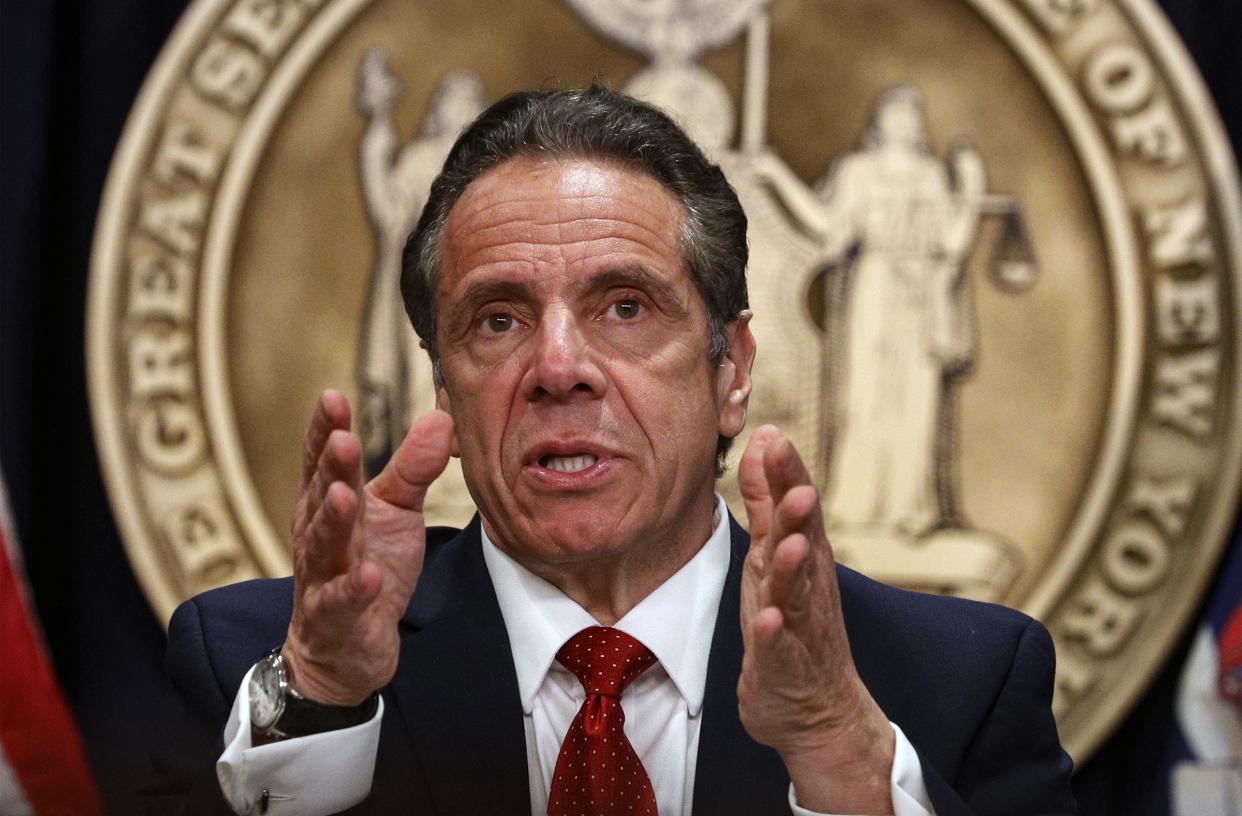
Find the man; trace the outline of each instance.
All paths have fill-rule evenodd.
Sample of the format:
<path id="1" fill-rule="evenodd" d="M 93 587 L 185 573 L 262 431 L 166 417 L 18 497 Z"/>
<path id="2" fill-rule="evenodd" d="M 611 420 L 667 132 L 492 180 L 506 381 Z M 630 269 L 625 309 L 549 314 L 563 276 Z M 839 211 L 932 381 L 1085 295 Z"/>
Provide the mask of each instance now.
<path id="1" fill-rule="evenodd" d="M 168 666 L 172 682 L 156 757 L 162 808 L 185 799 L 191 811 L 222 807 L 221 793 L 241 812 L 323 813 L 359 803 L 377 813 L 655 813 L 1017 814 L 1073 812 L 1069 770 L 1049 709 L 1053 660 L 1050 639 L 1039 625 L 1010 610 L 890 590 L 835 565 L 809 475 L 791 444 L 772 426 L 756 430 L 738 468 L 751 535 L 735 523 L 714 491 L 720 461 L 745 421 L 755 343 L 747 325 L 745 216 L 724 177 L 665 115 L 634 100 L 595 86 L 584 91 L 514 94 L 485 111 L 454 145 L 405 252 L 402 288 L 407 310 L 436 368 L 438 410 L 418 420 L 379 477 L 364 486 L 345 398 L 325 391 L 307 433 L 303 478 L 293 522 L 294 580 L 254 582 L 209 593 L 182 605 L 171 623 Z M 451 455 L 458 455 L 480 515 L 460 534 L 424 529 L 421 499 Z"/>

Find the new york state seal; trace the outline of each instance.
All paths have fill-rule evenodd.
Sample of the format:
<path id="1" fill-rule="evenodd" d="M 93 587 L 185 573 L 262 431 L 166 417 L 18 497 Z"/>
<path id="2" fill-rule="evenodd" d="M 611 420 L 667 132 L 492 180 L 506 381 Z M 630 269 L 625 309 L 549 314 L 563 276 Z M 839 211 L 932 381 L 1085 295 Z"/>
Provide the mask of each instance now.
<path id="1" fill-rule="evenodd" d="M 395 284 L 401 247 L 455 133 L 484 106 L 512 88 L 583 84 L 596 76 L 670 110 L 725 169 L 751 217 L 750 291 L 759 350 L 750 427 L 773 421 L 793 437 L 814 471 L 840 560 L 891 584 L 1009 604 L 1044 620 L 1059 648 L 1054 706 L 1067 749 L 1081 762 L 1113 729 L 1151 679 L 1201 597 L 1238 504 L 1241 455 L 1242 226 L 1237 168 L 1201 80 L 1151 0 L 546 0 L 488 5 L 381 0 L 197 0 L 153 67 L 117 151 L 98 221 L 87 319 L 90 386 L 96 434 L 113 507 L 136 574 L 161 619 L 181 600 L 217 584 L 291 571 L 286 520 L 292 507 L 304 417 L 322 387 L 343 387 L 356 407 L 368 468 L 379 468 L 410 422 L 434 403 L 430 369 L 404 319 Z M 433 520 L 462 524 L 473 510 L 457 468 L 435 485 L 428 504 Z M 736 505 L 736 485 L 727 474 L 719 488 Z"/>

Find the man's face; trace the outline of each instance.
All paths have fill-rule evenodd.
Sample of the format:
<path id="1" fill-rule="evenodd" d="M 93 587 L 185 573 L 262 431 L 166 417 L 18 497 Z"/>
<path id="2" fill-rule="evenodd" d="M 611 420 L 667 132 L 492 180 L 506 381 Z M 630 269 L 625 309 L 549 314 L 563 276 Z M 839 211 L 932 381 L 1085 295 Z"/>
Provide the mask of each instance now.
<path id="1" fill-rule="evenodd" d="M 447 219 L 437 293 L 437 321 L 444 379 L 438 401 L 456 420 L 456 440 L 468 486 L 497 544 L 528 566 L 549 568 L 631 556 L 654 561 L 694 552 L 711 530 L 717 433 L 736 436 L 744 423 L 754 345 L 744 319 L 730 324 L 731 352 L 720 367 L 709 361 L 707 309 L 683 267 L 678 243 L 684 214 L 675 197 L 653 178 L 614 164 L 583 160 L 547 160 L 519 157 L 502 164 L 468 186 Z"/>

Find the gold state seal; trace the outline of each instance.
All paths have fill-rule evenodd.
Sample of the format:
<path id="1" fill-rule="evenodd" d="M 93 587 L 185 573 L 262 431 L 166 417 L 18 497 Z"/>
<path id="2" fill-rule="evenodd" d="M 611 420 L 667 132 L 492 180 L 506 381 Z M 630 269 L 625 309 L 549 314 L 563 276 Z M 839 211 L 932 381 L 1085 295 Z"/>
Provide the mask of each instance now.
<path id="1" fill-rule="evenodd" d="M 814 469 L 841 560 L 896 585 L 1005 602 L 1043 619 L 1059 649 L 1055 707 L 1067 747 L 1080 761 L 1109 733 L 1144 687 L 1195 607 L 1220 551 L 1242 474 L 1239 395 L 1240 225 L 1236 167 L 1199 78 L 1150 0 L 681 0 L 538 0 L 487 5 L 369 0 L 201 0 L 191 7 L 151 72 L 116 156 L 99 219 L 90 291 L 88 352 L 95 426 L 109 491 L 136 574 L 161 618 L 186 596 L 223 582 L 290 572 L 285 526 L 298 476 L 301 429 L 318 390 L 333 384 L 350 392 L 370 468 L 378 467 L 412 418 L 432 404 L 430 372 L 404 320 L 394 284 L 400 248 L 454 133 L 484 105 L 514 87 L 584 83 L 596 75 L 670 109 L 726 169 L 751 215 L 751 293 L 760 348 L 750 427 L 774 421 L 794 437 Z M 457 470 L 433 488 L 432 516 L 461 524 L 473 510 Z M 734 502 L 737 490 L 727 475 L 720 488 Z"/>

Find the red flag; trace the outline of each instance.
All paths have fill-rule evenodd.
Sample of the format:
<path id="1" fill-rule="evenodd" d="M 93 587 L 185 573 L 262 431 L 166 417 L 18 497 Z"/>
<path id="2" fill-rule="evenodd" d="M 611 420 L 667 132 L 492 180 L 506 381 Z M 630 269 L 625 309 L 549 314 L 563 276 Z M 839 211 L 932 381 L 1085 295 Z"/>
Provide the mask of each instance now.
<path id="1" fill-rule="evenodd" d="M 1238 710 L 1239 715 L 1242 716 L 1242 601 L 1233 610 L 1221 632 L 1218 643 L 1219 661 L 1218 668 L 1220 692 L 1225 699 Z"/>
<path id="2" fill-rule="evenodd" d="M 80 738 L 48 659 L 28 596 L 12 529 L 9 525 L 3 484 L 0 480 L 0 816 L 35 814 L 42 816 L 91 816 L 102 811 Z"/>

